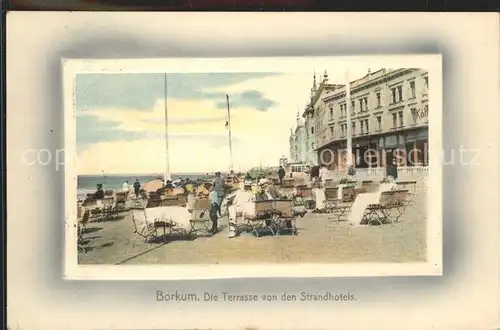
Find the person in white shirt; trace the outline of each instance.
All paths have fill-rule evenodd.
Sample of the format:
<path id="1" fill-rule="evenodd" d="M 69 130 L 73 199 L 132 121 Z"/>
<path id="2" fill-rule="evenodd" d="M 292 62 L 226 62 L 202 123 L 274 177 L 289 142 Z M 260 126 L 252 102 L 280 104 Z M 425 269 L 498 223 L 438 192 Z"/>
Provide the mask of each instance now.
<path id="1" fill-rule="evenodd" d="M 129 191 L 129 187 L 128 180 L 126 180 L 122 185 L 122 191 Z"/>
<path id="2" fill-rule="evenodd" d="M 327 165 L 322 164 L 321 166 L 320 164 L 319 175 L 319 179 L 322 185 L 323 187 L 324 185 L 325 181 L 327 178 L 328 174 L 328 170 L 326 166 Z"/>

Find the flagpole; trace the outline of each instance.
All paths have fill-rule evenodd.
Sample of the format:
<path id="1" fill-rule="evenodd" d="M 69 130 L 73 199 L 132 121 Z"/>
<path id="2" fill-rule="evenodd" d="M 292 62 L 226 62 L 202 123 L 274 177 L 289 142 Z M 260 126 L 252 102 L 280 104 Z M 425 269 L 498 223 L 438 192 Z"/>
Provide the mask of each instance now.
<path id="1" fill-rule="evenodd" d="M 168 107 L 167 102 L 168 90 L 167 77 L 167 73 L 165 73 L 164 78 L 164 100 L 165 122 L 165 166 L 164 181 L 170 180 L 170 173 L 169 152 L 169 142 L 168 121 Z"/>
<path id="2" fill-rule="evenodd" d="M 345 81 L 346 79 L 345 86 L 346 95 L 347 127 L 347 164 L 348 172 L 352 165 L 352 133 L 351 110 L 351 93 L 350 86 L 349 73 L 347 69 L 345 72 Z"/>
<path id="3" fill-rule="evenodd" d="M 229 137 L 230 165 L 230 170 L 234 170 L 233 165 L 233 158 L 232 145 L 231 126 L 230 106 L 229 101 L 229 97 L 226 93 L 227 107 L 227 124 L 229 133 Z"/>

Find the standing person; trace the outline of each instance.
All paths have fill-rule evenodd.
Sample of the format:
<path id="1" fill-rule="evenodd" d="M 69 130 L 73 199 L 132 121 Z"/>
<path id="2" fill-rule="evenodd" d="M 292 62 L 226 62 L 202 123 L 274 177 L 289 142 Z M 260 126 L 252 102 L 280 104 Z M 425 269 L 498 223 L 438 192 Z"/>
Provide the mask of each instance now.
<path id="1" fill-rule="evenodd" d="M 219 205 L 218 194 L 216 190 L 215 191 L 215 186 L 212 186 L 210 193 L 209 192 L 210 210 L 209 215 L 212 222 L 212 227 L 210 231 L 212 234 L 216 234 L 218 231 L 218 214 L 220 206 Z"/>
<path id="2" fill-rule="evenodd" d="M 129 191 L 129 184 L 127 179 L 122 185 L 122 191 Z"/>
<path id="3" fill-rule="evenodd" d="M 284 168 L 281 166 L 279 166 L 278 175 L 280 183 L 281 186 L 283 179 L 284 178 L 286 174 Z"/>
<path id="4" fill-rule="evenodd" d="M 94 197 L 96 200 L 100 199 L 104 199 L 105 194 L 103 188 L 102 190 L 103 185 L 101 184 L 97 184 L 97 189 L 94 195 Z"/>
<path id="5" fill-rule="evenodd" d="M 322 185 L 324 186 L 325 181 L 327 178 L 328 170 L 326 166 L 327 165 L 322 164 L 320 165 L 319 174 L 319 178 Z"/>
<path id="6" fill-rule="evenodd" d="M 320 175 L 320 166 L 314 166 L 311 168 L 310 175 L 311 181 L 315 182 L 319 177 Z"/>
<path id="7" fill-rule="evenodd" d="M 386 172 L 386 174 L 387 180 L 391 182 L 397 180 L 398 176 L 398 172 L 396 159 L 392 159 L 392 164 L 387 165 Z"/>
<path id="8" fill-rule="evenodd" d="M 221 217 L 221 205 L 225 194 L 225 190 L 226 186 L 224 181 L 222 177 L 221 176 L 221 172 L 216 172 L 215 175 L 215 179 L 213 184 L 213 188 L 217 193 L 217 201 L 218 207 L 217 212 L 219 217 Z"/>
<path id="9" fill-rule="evenodd" d="M 133 188 L 134 186 L 134 191 L 137 198 L 139 197 L 139 193 L 141 186 L 141 185 L 138 179 L 136 179 L 136 181 L 134 183 Z"/>

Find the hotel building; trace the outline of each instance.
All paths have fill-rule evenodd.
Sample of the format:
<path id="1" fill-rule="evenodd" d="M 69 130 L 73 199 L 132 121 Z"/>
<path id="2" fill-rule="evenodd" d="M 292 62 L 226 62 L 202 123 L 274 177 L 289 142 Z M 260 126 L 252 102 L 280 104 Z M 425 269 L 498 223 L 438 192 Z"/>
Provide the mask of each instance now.
<path id="1" fill-rule="evenodd" d="M 291 133 L 290 139 L 291 159 L 296 162 L 302 162 L 308 165 L 318 165 L 318 155 L 317 151 L 318 145 L 318 141 L 326 142 L 325 132 L 326 130 L 326 123 L 323 119 L 325 110 L 324 102 L 321 99 L 333 94 L 335 90 L 344 85 L 329 84 L 327 71 L 326 70 L 318 87 L 316 78 L 316 74 L 314 74 L 310 97 L 305 107 L 302 117 L 302 121 L 297 120 L 297 128 L 304 128 L 299 131 L 295 130 L 295 134 Z M 296 146 L 299 143 L 303 151 L 298 158 L 291 155 L 297 155 L 297 151 L 292 154 L 292 149 L 299 150 L 301 148 Z M 302 134 L 300 138 L 298 134 Z"/>
<path id="2" fill-rule="evenodd" d="M 379 167 L 395 161 L 399 166 L 428 165 L 428 72 L 421 69 L 407 68 L 405 69 L 382 69 L 375 72 L 369 72 L 363 77 L 351 82 L 351 123 L 353 164 L 358 168 Z M 347 137 L 347 114 L 345 85 L 327 85 L 328 78 L 326 74 L 319 88 L 315 91 L 315 82 L 312 90 L 311 101 L 304 114 L 306 121 L 311 128 L 308 132 L 315 136 L 306 142 L 315 151 L 320 162 L 324 163 L 332 170 L 345 170 L 347 163 L 346 159 Z"/>

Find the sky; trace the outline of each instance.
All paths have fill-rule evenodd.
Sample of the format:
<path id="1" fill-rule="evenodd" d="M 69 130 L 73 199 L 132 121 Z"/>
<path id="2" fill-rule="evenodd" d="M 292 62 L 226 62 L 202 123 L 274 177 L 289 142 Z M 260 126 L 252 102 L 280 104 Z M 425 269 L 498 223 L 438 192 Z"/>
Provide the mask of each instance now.
<path id="1" fill-rule="evenodd" d="M 302 112 L 309 99 L 313 78 L 314 69 L 301 73 L 172 73 L 167 76 L 168 142 L 170 173 L 227 171 L 231 168 L 228 131 L 225 126 L 227 118 L 226 93 L 230 103 L 233 158 L 233 168 L 237 171 L 243 171 L 255 166 L 276 166 L 282 154 L 288 156 L 290 129 L 295 126 L 298 111 Z M 92 74 L 76 75 L 77 148 L 78 174 L 99 174 L 103 171 L 110 174 L 121 174 L 162 173 L 166 170 L 165 107 L 165 74 L 140 74 L 134 73 L 112 74 Z M 343 83 L 344 72 L 328 71 L 329 83 Z M 317 71 L 317 82 L 322 78 L 323 72 Z M 363 76 L 368 69 L 361 69 L 358 75 Z"/>

